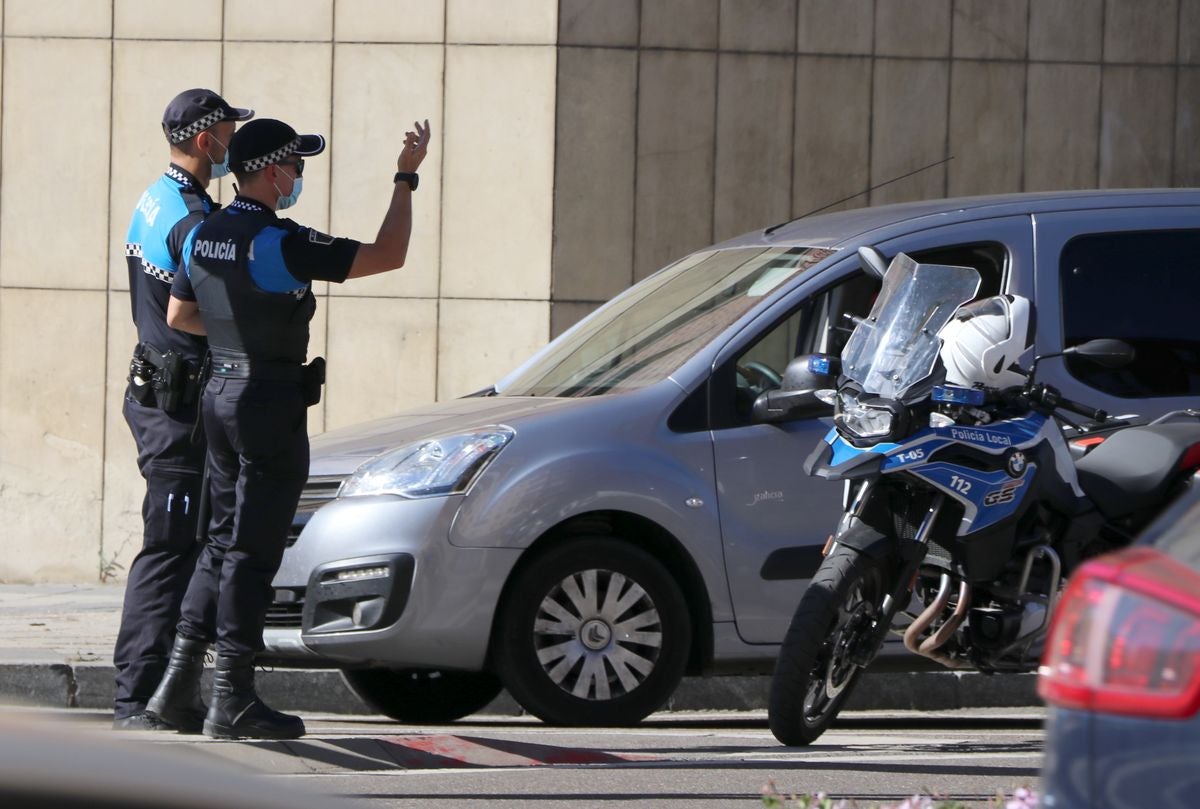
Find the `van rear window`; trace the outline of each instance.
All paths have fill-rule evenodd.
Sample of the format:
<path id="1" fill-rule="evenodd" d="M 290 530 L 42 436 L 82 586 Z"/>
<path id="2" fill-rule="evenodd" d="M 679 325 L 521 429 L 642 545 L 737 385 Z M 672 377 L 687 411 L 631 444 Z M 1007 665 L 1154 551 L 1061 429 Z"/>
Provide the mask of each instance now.
<path id="1" fill-rule="evenodd" d="M 1106 369 L 1081 358 L 1067 357 L 1068 372 L 1093 388 L 1118 396 L 1130 398 L 1183 396 L 1200 394 L 1200 330 L 1197 325 L 1200 296 L 1200 229 L 1093 234 L 1074 238 L 1062 251 L 1060 275 L 1064 345 L 1068 347 L 1096 338 L 1116 338 L 1131 344 L 1137 353 L 1134 362 L 1120 369 Z"/>

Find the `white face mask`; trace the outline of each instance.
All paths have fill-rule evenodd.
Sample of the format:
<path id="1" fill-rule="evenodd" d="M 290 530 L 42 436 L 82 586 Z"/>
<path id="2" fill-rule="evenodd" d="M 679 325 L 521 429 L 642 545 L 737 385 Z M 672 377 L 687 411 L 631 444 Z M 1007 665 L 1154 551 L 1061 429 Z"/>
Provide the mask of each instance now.
<path id="1" fill-rule="evenodd" d="M 301 173 L 303 169 L 303 160 L 301 159 L 298 164 L 288 163 L 279 163 L 279 170 L 294 180 L 291 194 L 284 195 L 277 184 L 272 184 L 279 195 L 277 199 L 276 210 L 281 210 L 289 208 L 295 205 L 302 191 L 303 183 Z M 287 171 L 283 170 L 284 165 L 288 167 Z"/>
<path id="2" fill-rule="evenodd" d="M 278 211 L 289 208 L 295 205 L 301 193 L 303 185 L 303 178 L 295 178 L 293 182 L 293 189 L 291 194 L 285 196 L 281 194 L 278 198 L 276 207 Z"/>
<path id="3" fill-rule="evenodd" d="M 220 163 L 212 159 L 211 155 L 208 155 L 211 163 L 211 178 L 216 179 L 223 177 L 230 173 L 228 146 L 214 137 L 212 139 L 225 148 L 225 152 L 223 160 Z"/>

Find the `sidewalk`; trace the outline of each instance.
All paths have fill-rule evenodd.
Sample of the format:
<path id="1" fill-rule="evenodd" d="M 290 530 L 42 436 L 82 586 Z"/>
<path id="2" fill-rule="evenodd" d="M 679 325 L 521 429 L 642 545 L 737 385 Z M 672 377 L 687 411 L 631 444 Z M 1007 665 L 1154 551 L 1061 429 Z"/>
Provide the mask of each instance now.
<path id="1" fill-rule="evenodd" d="M 112 652 L 119 624 L 124 585 L 0 585 L 0 704 L 51 707 L 111 708 L 113 690 Z M 1033 675 L 985 676 L 973 673 L 923 672 L 866 674 L 846 708 L 853 710 L 943 710 L 990 707 L 1027 707 L 1039 705 Z M 345 685 L 338 670 L 276 669 L 259 674 L 258 684 L 265 699 L 280 710 L 341 714 L 372 713 Z M 770 677 L 735 677 L 685 678 L 664 709 L 668 710 L 756 710 L 765 709 Z M 483 714 L 518 715 L 523 711 L 505 692 L 483 710 Z"/>

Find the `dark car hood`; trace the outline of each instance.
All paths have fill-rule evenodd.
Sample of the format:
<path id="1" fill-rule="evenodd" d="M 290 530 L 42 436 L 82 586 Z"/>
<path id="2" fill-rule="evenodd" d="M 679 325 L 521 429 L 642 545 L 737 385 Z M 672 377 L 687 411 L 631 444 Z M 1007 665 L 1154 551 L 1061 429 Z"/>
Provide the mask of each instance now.
<path id="1" fill-rule="evenodd" d="M 528 397 L 474 397 L 429 404 L 386 418 L 334 430 L 312 437 L 310 476 L 348 475 L 367 459 L 412 442 L 486 426 L 502 424 L 512 426 L 538 411 L 580 405 L 584 400 L 568 398 Z"/>

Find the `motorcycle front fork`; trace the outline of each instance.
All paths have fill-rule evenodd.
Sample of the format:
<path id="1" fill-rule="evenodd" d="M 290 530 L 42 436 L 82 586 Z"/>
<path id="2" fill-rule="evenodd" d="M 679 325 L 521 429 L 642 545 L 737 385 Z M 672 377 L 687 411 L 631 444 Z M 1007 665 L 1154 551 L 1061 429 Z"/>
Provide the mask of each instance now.
<path id="1" fill-rule="evenodd" d="M 852 663 L 864 667 L 871 663 L 887 636 L 897 604 L 908 603 L 917 572 L 925 556 L 930 536 L 944 502 L 945 494 L 938 492 L 934 497 L 925 514 L 912 541 L 899 541 L 897 546 L 899 564 L 891 592 L 885 595 L 869 632 L 864 633 L 860 640 L 851 651 L 849 657 Z M 855 498 L 855 509 L 846 511 L 848 517 L 862 507 L 869 484 L 863 484 Z"/>

